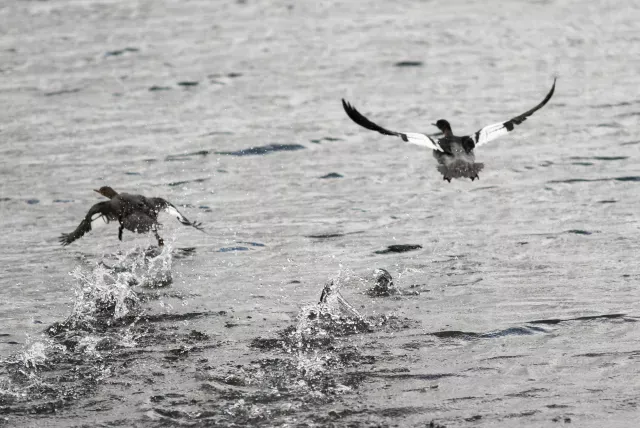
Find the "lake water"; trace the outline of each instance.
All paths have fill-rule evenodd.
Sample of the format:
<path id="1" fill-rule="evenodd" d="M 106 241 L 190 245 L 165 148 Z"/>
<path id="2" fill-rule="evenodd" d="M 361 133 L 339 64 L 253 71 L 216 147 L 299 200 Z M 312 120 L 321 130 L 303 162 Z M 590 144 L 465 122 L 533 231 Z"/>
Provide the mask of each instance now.
<path id="1" fill-rule="evenodd" d="M 634 2 L 514 1 L 489 3 L 410 1 L 89 1 L 53 0 L 6 2 L 0 5 L 0 172 L 0 209 L 3 238 L 0 254 L 0 426 L 103 427 L 216 426 L 368 426 L 501 427 L 528 426 L 635 427 L 640 413 L 640 271 L 638 264 L 640 156 L 640 5 Z M 343 97 L 379 124 L 399 131 L 434 132 L 434 120 L 446 118 L 460 135 L 520 114 L 541 101 L 557 75 L 559 81 L 552 101 L 509 135 L 476 150 L 477 161 L 486 163 L 478 181 L 443 182 L 430 151 L 359 127 L 344 114 L 340 101 Z M 106 225 L 63 249 L 57 237 L 74 229 L 92 205 L 103 199 L 92 190 L 102 186 L 171 200 L 191 220 L 204 222 L 207 233 L 183 226 L 167 215 L 161 218 L 166 246 L 160 253 L 153 237 L 126 232 L 118 242 L 116 225 Z M 372 297 L 377 268 L 387 269 L 400 293 Z M 384 251 L 393 245 L 420 246 L 403 253 Z M 330 296 L 318 303 L 327 283 Z"/>

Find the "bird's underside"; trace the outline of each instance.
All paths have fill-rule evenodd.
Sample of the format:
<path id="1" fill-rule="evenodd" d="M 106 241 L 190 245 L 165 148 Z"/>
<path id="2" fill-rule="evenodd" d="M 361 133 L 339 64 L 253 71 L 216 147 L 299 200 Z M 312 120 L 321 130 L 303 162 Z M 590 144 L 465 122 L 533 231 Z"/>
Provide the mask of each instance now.
<path id="1" fill-rule="evenodd" d="M 436 139 L 431 135 L 421 133 L 399 132 L 389 130 L 382 127 L 369 120 L 344 99 L 342 101 L 343 107 L 347 115 L 357 124 L 367 129 L 378 132 L 384 135 L 399 136 L 403 141 L 432 149 L 433 153 L 439 164 L 437 168 L 442 174 L 444 180 L 450 181 L 454 178 L 468 178 L 472 180 L 479 179 L 479 172 L 484 168 L 484 164 L 475 162 L 474 149 L 488 142 L 507 134 L 547 103 L 555 92 L 555 78 L 552 87 L 543 100 L 533 108 L 507 121 L 486 126 L 471 135 L 459 137 L 453 135 L 449 123 L 445 120 L 439 120 L 437 125 L 444 134 L 444 138 Z M 441 127 L 440 123 L 444 123 L 445 128 Z"/>
<path id="2" fill-rule="evenodd" d="M 124 229 L 137 233 L 147 233 L 152 231 L 160 246 L 164 245 L 163 239 L 159 236 L 158 229 L 160 225 L 157 220 L 143 213 L 135 212 L 121 219 L 118 236 L 119 240 L 122 240 L 122 234 Z"/>
<path id="3" fill-rule="evenodd" d="M 438 163 L 437 170 L 443 175 L 443 179 L 449 182 L 455 178 L 468 178 L 472 180 L 479 179 L 479 172 L 484 168 L 484 164 L 475 162 L 475 155 L 473 151 L 473 146 L 469 147 L 459 142 L 453 142 L 447 141 L 445 145 L 441 139 L 441 146 L 446 148 L 447 152 L 432 151 Z"/>
<path id="4" fill-rule="evenodd" d="M 470 163 L 460 160 L 455 160 L 446 164 L 441 164 L 437 166 L 437 170 L 443 175 L 443 180 L 450 182 L 454 178 L 469 178 L 473 181 L 479 178 L 479 173 L 484 167 L 484 163 Z"/>

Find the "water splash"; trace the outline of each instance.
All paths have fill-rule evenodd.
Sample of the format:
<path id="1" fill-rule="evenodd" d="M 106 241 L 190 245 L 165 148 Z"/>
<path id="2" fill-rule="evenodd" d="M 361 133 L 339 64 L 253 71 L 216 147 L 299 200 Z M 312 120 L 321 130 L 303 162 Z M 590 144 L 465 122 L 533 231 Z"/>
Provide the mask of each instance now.
<path id="1" fill-rule="evenodd" d="M 288 341 L 292 352 L 308 351 L 327 346 L 335 337 L 371 331 L 371 327 L 364 317 L 343 297 L 339 290 L 341 284 L 338 279 L 331 279 L 324 287 L 318 304 L 303 307 L 298 315 L 296 326 L 288 331 Z"/>
<path id="2" fill-rule="evenodd" d="M 330 280 L 323 288 L 319 303 L 303 307 L 298 315 L 296 324 L 280 332 L 280 339 L 257 339 L 252 343 L 258 348 L 283 351 L 291 357 L 261 360 L 257 369 L 249 370 L 242 377 L 257 380 L 262 387 L 274 388 L 281 394 L 323 401 L 352 390 L 353 386 L 348 379 L 336 374 L 341 372 L 348 365 L 355 363 L 361 359 L 360 353 L 351 342 L 347 345 L 340 343 L 338 339 L 345 336 L 372 331 L 372 325 L 342 296 L 339 289 L 354 278 L 348 272 Z"/>
<path id="3" fill-rule="evenodd" d="M 115 262 L 101 261 L 89 271 L 77 266 L 70 274 L 76 281 L 74 286 L 75 300 L 72 314 L 63 322 L 55 323 L 46 330 L 50 336 L 56 336 L 62 332 L 81 331 L 93 333 L 99 332 L 104 333 L 111 327 L 119 327 L 134 323 L 142 311 L 141 299 L 130 287 L 134 285 L 150 287 L 160 287 L 171 283 L 172 252 L 171 243 L 158 251 L 157 247 L 145 248 L 137 247 L 122 254 L 115 255 Z M 104 337 L 92 338 L 86 337 L 74 342 L 89 351 L 110 346 L 110 342 L 130 344 L 134 341 L 129 335 L 125 341 L 111 337 L 106 342 Z"/>
<path id="4" fill-rule="evenodd" d="M 385 297 L 399 294 L 399 291 L 394 284 L 391 274 L 385 269 L 381 268 L 377 268 L 373 274 L 373 278 L 375 282 L 375 285 L 367 291 L 367 294 L 374 296 L 383 296 Z"/>
<path id="5" fill-rule="evenodd" d="M 0 405 L 16 405 L 30 401 L 35 397 L 41 395 L 42 391 L 51 391 L 56 387 L 41 376 L 42 371 L 49 370 L 52 359 L 50 353 L 62 351 L 63 347 L 48 339 L 33 341 L 29 335 L 22 350 L 11 357 L 1 362 L 0 379 Z"/>
<path id="6" fill-rule="evenodd" d="M 72 314 L 63 322 L 55 323 L 46 330 L 51 337 L 66 331 L 83 331 L 88 332 L 103 331 L 111 326 L 122 325 L 140 313 L 141 309 L 140 301 L 129 285 L 135 277 L 131 273 L 108 268 L 103 264 L 99 264 L 89 272 L 83 271 L 81 267 L 76 267 L 70 274 L 76 281 L 74 288 L 75 300 Z"/>
<path id="7" fill-rule="evenodd" d="M 136 324 L 142 314 L 142 305 L 139 297 L 130 286 L 135 284 L 155 286 L 169 283 L 171 276 L 171 249 L 168 245 L 162 251 L 134 249 L 124 254 L 115 255 L 115 264 L 105 258 L 89 269 L 78 266 L 69 273 L 73 279 L 74 303 L 72 313 L 63 321 L 54 323 L 45 330 L 49 337 L 40 337 L 35 342 L 30 340 L 22 351 L 0 364 L 0 403 L 8 414 L 52 413 L 82 397 L 93 393 L 102 380 L 112 375 L 114 358 L 120 348 L 129 348 L 137 345 Z"/>
<path id="8" fill-rule="evenodd" d="M 117 272 L 126 272 L 131 273 L 130 284 L 144 287 L 155 288 L 164 287 L 172 284 L 172 276 L 171 272 L 173 259 L 172 254 L 173 246 L 174 242 L 172 241 L 160 248 L 156 247 L 136 247 L 122 254 L 115 255 L 116 260 L 111 268 Z"/>
<path id="9" fill-rule="evenodd" d="M 46 362 L 47 358 L 46 354 L 47 344 L 40 342 L 36 342 L 29 344 L 31 340 L 30 337 L 27 337 L 27 344 L 22 352 L 17 355 L 15 362 L 21 362 L 25 369 L 31 369 L 36 370 Z"/>

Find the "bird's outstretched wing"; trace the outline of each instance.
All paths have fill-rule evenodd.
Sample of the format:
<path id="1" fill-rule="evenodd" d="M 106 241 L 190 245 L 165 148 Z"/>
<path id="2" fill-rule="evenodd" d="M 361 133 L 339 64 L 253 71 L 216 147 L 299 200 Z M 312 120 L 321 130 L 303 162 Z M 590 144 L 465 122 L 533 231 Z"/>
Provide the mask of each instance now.
<path id="1" fill-rule="evenodd" d="M 544 106 L 551 98 L 555 89 L 556 79 L 554 79 L 553 86 L 542 102 L 526 112 L 507 121 L 486 126 L 481 129 L 471 136 L 474 142 L 476 147 L 481 145 L 507 134 L 514 129 L 515 125 L 519 125 L 535 112 Z"/>
<path id="2" fill-rule="evenodd" d="M 401 137 L 403 141 L 430 148 L 437 151 L 443 151 L 438 142 L 426 134 L 418 133 L 407 133 L 391 131 L 384 128 L 372 122 L 355 109 L 355 108 L 342 98 L 342 105 L 347 115 L 356 123 L 364 128 L 378 132 L 385 135 L 397 136 Z"/>
<path id="3" fill-rule="evenodd" d="M 169 214 L 176 217 L 183 225 L 191 226 L 203 232 L 205 232 L 201 222 L 192 222 L 185 217 L 174 205 L 167 201 L 161 198 L 151 198 L 158 211 L 163 210 Z"/>
<path id="4" fill-rule="evenodd" d="M 79 225 L 73 232 L 66 234 L 62 234 L 59 239 L 60 243 L 64 246 L 68 245 L 92 230 L 92 223 L 101 219 L 108 223 L 110 221 L 118 219 L 114 215 L 110 206 L 110 201 L 105 201 L 93 205 L 85 217 Z"/>

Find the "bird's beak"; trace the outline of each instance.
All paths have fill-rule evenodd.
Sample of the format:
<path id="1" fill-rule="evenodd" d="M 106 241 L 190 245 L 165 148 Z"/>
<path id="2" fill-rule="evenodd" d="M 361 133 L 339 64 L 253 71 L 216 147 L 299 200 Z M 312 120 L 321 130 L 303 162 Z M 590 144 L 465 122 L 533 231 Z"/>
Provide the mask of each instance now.
<path id="1" fill-rule="evenodd" d="M 100 194 L 100 191 L 95 189 L 94 188 L 94 192 L 96 192 Z"/>
<path id="2" fill-rule="evenodd" d="M 438 126 L 434 123 L 432 123 L 432 125 L 437 127 Z"/>

